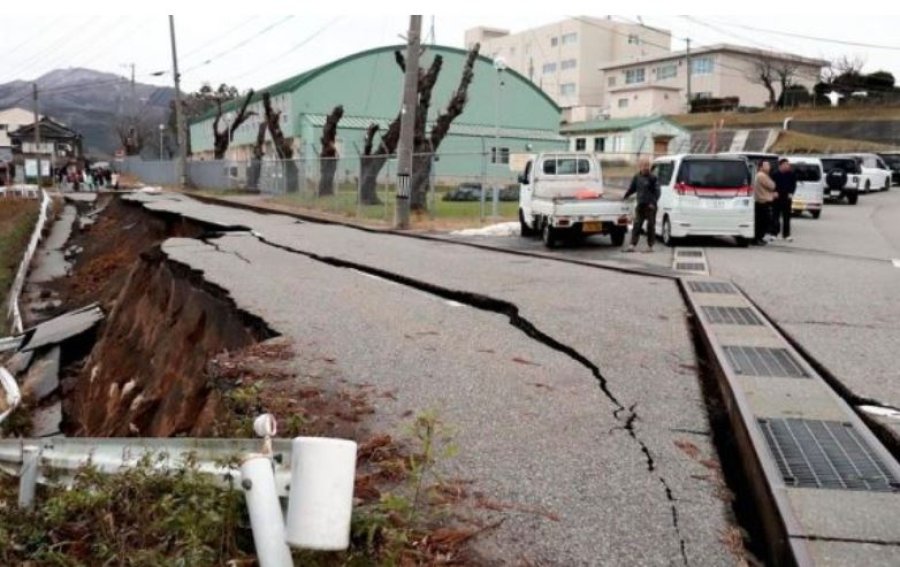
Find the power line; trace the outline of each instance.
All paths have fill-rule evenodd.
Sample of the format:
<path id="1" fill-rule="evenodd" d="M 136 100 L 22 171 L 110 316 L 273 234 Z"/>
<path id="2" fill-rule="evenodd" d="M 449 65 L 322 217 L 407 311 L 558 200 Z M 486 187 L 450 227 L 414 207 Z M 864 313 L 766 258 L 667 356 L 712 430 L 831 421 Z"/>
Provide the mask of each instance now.
<path id="1" fill-rule="evenodd" d="M 730 27 L 735 27 L 748 30 L 801 39 L 823 43 L 856 47 L 900 51 L 900 46 L 868 43 L 845 40 L 825 38 L 777 30 L 756 27 L 733 23 L 725 24 Z"/>
<path id="2" fill-rule="evenodd" d="M 269 25 L 243 40 L 234 45 L 230 48 L 223 51 L 202 62 L 182 71 L 181 74 L 183 75 L 203 66 L 207 65 L 232 52 L 245 46 L 254 40 L 268 33 L 277 27 L 294 18 L 294 15 L 289 15 Z"/>
<path id="3" fill-rule="evenodd" d="M 228 37 L 239 29 L 245 26 L 259 17 L 258 15 L 254 15 L 243 21 L 237 25 L 223 32 L 217 32 L 217 35 L 210 40 L 187 52 L 181 59 L 186 60 L 195 54 L 201 51 L 207 47 L 220 41 Z"/>

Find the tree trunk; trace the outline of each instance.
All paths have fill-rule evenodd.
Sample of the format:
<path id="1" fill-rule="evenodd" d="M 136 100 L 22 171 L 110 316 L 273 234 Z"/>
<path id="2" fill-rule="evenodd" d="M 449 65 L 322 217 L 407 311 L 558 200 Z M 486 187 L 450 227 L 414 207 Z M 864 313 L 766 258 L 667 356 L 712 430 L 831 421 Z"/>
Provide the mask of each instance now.
<path id="1" fill-rule="evenodd" d="M 374 155 L 370 156 L 361 156 L 360 161 L 360 179 L 359 183 L 360 199 L 361 204 L 366 205 L 378 205 L 383 204 L 378 195 L 378 176 L 388 159 L 388 155 Z"/>
<path id="2" fill-rule="evenodd" d="M 265 139 L 265 135 L 267 128 L 266 122 L 261 122 L 259 126 L 256 142 L 253 148 L 251 164 L 248 173 L 248 189 L 252 190 L 259 191 L 259 182 L 261 174 L 262 160 L 264 156 L 263 146 Z"/>
<path id="3" fill-rule="evenodd" d="M 322 145 L 322 149 L 320 153 L 320 177 L 318 191 L 318 196 L 329 196 L 334 194 L 334 179 L 338 163 L 338 155 L 336 146 L 337 126 L 344 113 L 343 105 L 336 106 L 326 120 L 321 141 Z"/>
<path id="4" fill-rule="evenodd" d="M 271 98 L 269 92 L 264 92 L 263 99 L 266 121 L 267 126 L 275 148 L 278 159 L 281 160 L 285 191 L 287 193 L 293 193 L 299 190 L 298 179 L 299 178 L 297 164 L 292 160 L 293 156 L 293 152 L 292 143 L 290 139 L 285 138 L 280 126 L 281 111 L 274 111 L 271 104 Z"/>
<path id="5" fill-rule="evenodd" d="M 219 160 L 224 159 L 226 153 L 234 134 L 241 125 L 248 119 L 256 114 L 254 111 L 247 112 L 247 108 L 255 92 L 251 89 L 246 96 L 242 105 L 233 123 L 225 130 L 220 132 L 218 127 L 222 113 L 221 100 L 216 100 L 217 108 L 217 114 L 212 126 L 214 135 L 214 159 Z"/>
<path id="6" fill-rule="evenodd" d="M 423 153 L 414 156 L 413 163 L 413 172 L 411 182 L 411 197 L 410 204 L 411 210 L 419 212 L 426 212 L 428 208 L 427 197 L 431 175 L 432 161 L 432 154 Z"/>

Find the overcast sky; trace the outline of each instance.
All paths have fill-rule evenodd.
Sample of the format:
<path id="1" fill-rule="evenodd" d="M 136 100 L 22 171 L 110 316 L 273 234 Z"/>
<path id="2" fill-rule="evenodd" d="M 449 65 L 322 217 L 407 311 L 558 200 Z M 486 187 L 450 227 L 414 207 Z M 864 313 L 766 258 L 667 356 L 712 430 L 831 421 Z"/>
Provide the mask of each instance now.
<path id="1" fill-rule="evenodd" d="M 175 15 L 179 56 L 185 90 L 194 90 L 205 82 L 234 84 L 241 88 L 262 87 L 308 69 L 352 53 L 377 46 L 398 43 L 407 26 L 407 16 L 254 15 Z M 135 63 L 139 82 L 171 84 L 171 57 L 167 17 L 163 15 L 72 15 L 51 13 L 47 16 L 18 15 L 4 24 L 3 39 L 4 48 L 0 53 L 0 84 L 15 79 L 31 80 L 52 69 L 72 67 L 84 67 L 128 75 L 128 64 Z M 672 50 L 684 49 L 683 37 L 691 37 L 694 46 L 726 42 L 761 48 L 778 49 L 830 60 L 842 55 L 863 57 L 868 71 L 887 69 L 900 78 L 900 16 L 848 15 L 785 15 L 764 19 L 754 16 L 640 16 L 646 24 L 672 30 Z M 464 30 L 481 25 L 506 28 L 514 32 L 563 19 L 563 15 L 510 15 L 458 16 L 433 16 L 436 43 L 462 47 Z M 892 46 L 896 49 L 879 49 L 800 39 L 738 27 L 742 25 L 844 41 Z M 423 34 L 430 37 L 431 17 L 426 15 Z M 166 71 L 162 77 L 149 76 L 155 71 Z M 627 15 L 620 18 L 637 19 L 638 15 Z"/>

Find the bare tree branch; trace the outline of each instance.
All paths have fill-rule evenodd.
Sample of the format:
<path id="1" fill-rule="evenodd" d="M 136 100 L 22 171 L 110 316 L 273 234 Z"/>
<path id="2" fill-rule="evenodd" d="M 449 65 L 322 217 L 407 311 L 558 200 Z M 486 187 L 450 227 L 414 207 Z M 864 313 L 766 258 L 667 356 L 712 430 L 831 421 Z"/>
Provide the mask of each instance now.
<path id="1" fill-rule="evenodd" d="M 477 59 L 480 48 L 480 44 L 475 44 L 468 54 L 463 70 L 459 86 L 453 95 L 445 111 L 437 119 L 431 131 L 431 143 L 432 151 L 436 151 L 447 134 L 452 123 L 463 112 L 468 98 L 467 91 L 474 77 L 474 65 Z"/>

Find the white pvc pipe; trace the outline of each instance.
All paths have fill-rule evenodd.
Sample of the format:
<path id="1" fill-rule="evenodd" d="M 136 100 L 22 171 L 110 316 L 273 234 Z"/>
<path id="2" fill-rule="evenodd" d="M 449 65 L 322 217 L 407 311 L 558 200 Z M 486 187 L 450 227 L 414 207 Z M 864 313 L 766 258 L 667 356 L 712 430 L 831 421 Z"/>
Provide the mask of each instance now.
<path id="1" fill-rule="evenodd" d="M 16 409 L 21 401 L 21 393 L 15 378 L 11 375 L 6 368 L 0 366 L 0 385 L 6 393 L 6 410 L 0 414 L 0 424 Z"/>
<path id="2" fill-rule="evenodd" d="M 257 555 L 261 567 L 293 567 L 293 562 L 290 550 L 286 543 L 283 512 L 276 490 L 272 460 L 264 455 L 249 455 L 241 465 L 242 487 L 244 491 Z"/>
<path id="3" fill-rule="evenodd" d="M 346 550 L 349 545 L 356 463 L 357 443 L 347 440 L 320 438 L 297 438 L 292 441 L 291 481 L 287 520 L 287 543 L 294 548 L 330 551 Z"/>

